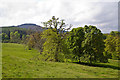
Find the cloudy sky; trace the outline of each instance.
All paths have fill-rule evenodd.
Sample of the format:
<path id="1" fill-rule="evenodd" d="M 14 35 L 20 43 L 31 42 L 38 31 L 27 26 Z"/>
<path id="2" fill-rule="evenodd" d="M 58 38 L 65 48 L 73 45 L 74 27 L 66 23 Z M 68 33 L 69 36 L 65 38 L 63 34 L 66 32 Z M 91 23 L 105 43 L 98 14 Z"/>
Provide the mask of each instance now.
<path id="1" fill-rule="evenodd" d="M 72 24 L 74 28 L 75 27 L 82 27 L 85 25 L 92 25 L 97 26 L 97 28 L 101 29 L 101 31 L 105 33 L 113 30 L 117 30 L 118 28 L 118 1 L 120 0 L 103 0 L 105 1 L 99 0 L 62 0 L 0 0 L 0 26 L 7 26 L 18 25 L 26 23 L 34 23 L 38 25 L 43 25 L 40 23 L 48 20 L 53 16 L 59 17 L 61 19 L 65 19 L 66 23 L 68 24 Z"/>

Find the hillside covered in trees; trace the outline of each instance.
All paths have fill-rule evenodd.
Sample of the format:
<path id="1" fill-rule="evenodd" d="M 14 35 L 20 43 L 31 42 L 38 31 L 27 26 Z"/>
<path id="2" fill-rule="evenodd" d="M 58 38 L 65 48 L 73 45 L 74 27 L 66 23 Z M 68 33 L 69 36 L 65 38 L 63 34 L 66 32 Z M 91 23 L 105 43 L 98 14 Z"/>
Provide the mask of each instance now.
<path id="1" fill-rule="evenodd" d="M 48 60 L 49 61 L 64 62 L 68 61 L 73 62 L 73 61 L 82 62 L 90 62 L 88 63 L 97 62 L 108 62 L 108 59 L 120 59 L 119 55 L 120 53 L 120 36 L 120 32 L 116 31 L 112 31 L 108 34 L 103 34 L 100 29 L 99 29 L 95 26 L 90 25 L 86 25 L 83 27 L 74 28 L 70 31 L 68 31 L 72 26 L 73 25 L 67 26 L 64 22 L 64 20 L 61 20 L 60 22 L 59 18 L 55 18 L 55 16 L 53 16 L 49 21 L 45 22 L 43 22 L 44 26 L 43 28 L 40 26 L 33 24 L 23 24 L 16 27 L 17 26 L 7 27 L 2 27 L 2 33 L 0 33 L 0 35 L 2 38 L 2 42 L 5 43 L 19 43 L 26 44 L 26 47 L 27 45 L 29 50 L 31 50 L 33 48 L 37 49 L 40 53 L 42 55 L 47 58 L 45 60 L 45 61 Z"/>

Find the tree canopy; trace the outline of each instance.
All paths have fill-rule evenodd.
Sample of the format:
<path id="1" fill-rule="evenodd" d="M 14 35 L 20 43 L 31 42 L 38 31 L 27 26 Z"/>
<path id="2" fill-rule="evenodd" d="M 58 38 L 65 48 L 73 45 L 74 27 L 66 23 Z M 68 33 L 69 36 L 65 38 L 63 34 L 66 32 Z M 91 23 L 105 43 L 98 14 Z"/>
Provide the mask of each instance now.
<path id="1" fill-rule="evenodd" d="M 66 43 L 68 48 L 74 56 L 74 58 L 77 58 L 75 59 L 80 61 L 80 58 L 83 54 L 82 42 L 84 39 L 84 33 L 85 35 L 84 30 L 82 27 L 77 27 L 79 28 L 74 28 L 70 31 L 69 35 L 66 40 Z"/>
<path id="2" fill-rule="evenodd" d="M 65 25 L 64 20 L 59 21 L 59 18 L 55 18 L 55 16 L 53 16 L 52 19 L 48 20 L 50 21 L 44 22 L 43 21 L 44 26 L 49 28 L 49 29 L 44 31 L 43 34 L 42 38 L 43 37 L 45 39 L 46 39 L 44 44 L 43 47 L 43 54 L 47 55 L 46 61 L 47 60 L 50 58 L 52 58 L 49 60 L 53 60 L 57 62 L 59 61 L 63 61 L 65 60 L 61 58 L 63 58 L 66 57 L 62 55 L 66 55 L 65 54 L 68 49 L 66 49 L 64 42 L 64 38 L 66 34 L 65 30 L 66 30 L 70 29 L 71 25 L 70 24 L 69 28 L 66 28 L 66 23 Z M 61 56 L 63 57 L 60 57 Z M 61 59 L 63 60 L 60 60 Z"/>
<path id="3" fill-rule="evenodd" d="M 84 54 L 85 61 L 87 61 L 87 60 L 91 62 L 102 62 L 106 61 L 107 63 L 107 60 L 104 56 L 103 54 L 105 46 L 104 47 L 103 35 L 100 30 L 95 27 L 96 26 L 90 26 L 92 25 L 88 26 L 86 24 L 84 28 L 85 34 L 85 39 L 82 44 L 82 45 L 84 48 L 83 52 Z"/>
<path id="4" fill-rule="evenodd" d="M 119 57 L 120 53 L 120 32 L 116 31 L 111 31 L 109 36 L 108 34 L 106 41 L 105 39 L 105 44 L 106 48 L 105 46 L 105 51 L 107 52 L 108 58 L 119 59 L 120 59 L 120 55 Z"/>

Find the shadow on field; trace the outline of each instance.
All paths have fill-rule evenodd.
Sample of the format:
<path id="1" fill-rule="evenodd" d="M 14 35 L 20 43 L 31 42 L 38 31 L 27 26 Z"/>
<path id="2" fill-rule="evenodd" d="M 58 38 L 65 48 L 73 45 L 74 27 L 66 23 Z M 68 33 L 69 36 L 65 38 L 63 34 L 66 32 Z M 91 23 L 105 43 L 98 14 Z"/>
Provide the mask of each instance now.
<path id="1" fill-rule="evenodd" d="M 109 68 L 120 70 L 120 67 L 115 66 L 111 65 L 103 64 L 97 64 L 93 63 L 89 64 L 91 63 L 78 62 L 72 62 L 74 63 L 84 65 L 96 67 L 100 67 Z"/>

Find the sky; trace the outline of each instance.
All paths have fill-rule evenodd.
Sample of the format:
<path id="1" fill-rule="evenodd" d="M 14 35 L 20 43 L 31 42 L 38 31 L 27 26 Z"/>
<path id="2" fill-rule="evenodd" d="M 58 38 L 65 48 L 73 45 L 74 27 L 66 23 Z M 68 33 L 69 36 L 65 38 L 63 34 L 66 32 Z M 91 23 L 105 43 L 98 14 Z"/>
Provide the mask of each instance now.
<path id="1" fill-rule="evenodd" d="M 99 30 L 100 28 L 103 33 L 109 33 L 110 31 L 114 31 L 118 30 L 118 1 L 120 0 L 0 0 L 0 27 L 5 26 L 15 26 L 26 23 L 32 23 L 43 26 L 42 25 L 41 22 L 44 22 L 49 20 L 53 16 L 59 17 L 60 19 L 64 19 L 67 25 L 68 24 L 72 24 L 73 26 L 72 28 L 80 27 L 84 27 L 86 25 L 91 25 L 96 26 Z"/>

